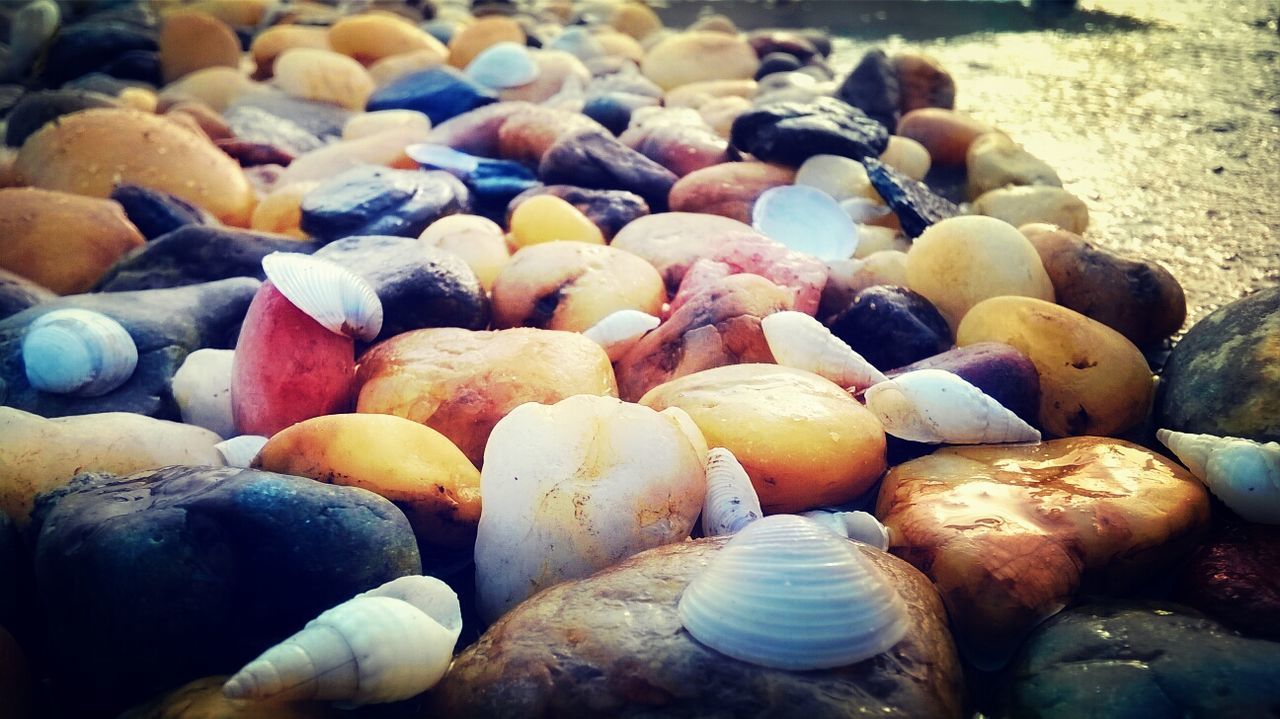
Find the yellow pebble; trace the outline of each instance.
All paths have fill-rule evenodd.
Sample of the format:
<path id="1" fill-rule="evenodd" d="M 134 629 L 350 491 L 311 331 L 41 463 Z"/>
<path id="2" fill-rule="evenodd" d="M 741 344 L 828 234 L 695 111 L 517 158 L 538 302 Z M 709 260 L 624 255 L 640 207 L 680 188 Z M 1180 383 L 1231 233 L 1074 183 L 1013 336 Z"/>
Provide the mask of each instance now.
<path id="1" fill-rule="evenodd" d="M 301 216 L 300 204 L 304 196 L 320 183 L 313 181 L 307 182 L 303 181 L 284 185 L 262 198 L 252 214 L 250 225 L 252 229 L 281 234 L 301 240 L 305 240 L 310 237 L 300 228 Z"/>
<path id="2" fill-rule="evenodd" d="M 472 215 L 450 215 L 434 222 L 418 238 L 427 244 L 461 257 L 475 273 L 485 291 L 490 291 L 497 277 L 510 258 L 504 233 L 498 225 L 483 217 Z"/>
<path id="3" fill-rule="evenodd" d="M 521 203 L 512 214 L 510 230 L 512 244 L 517 248 L 535 244 L 561 240 L 577 241 L 598 244 L 606 244 L 601 231 L 579 210 L 561 198 L 550 195 L 537 195 Z"/>

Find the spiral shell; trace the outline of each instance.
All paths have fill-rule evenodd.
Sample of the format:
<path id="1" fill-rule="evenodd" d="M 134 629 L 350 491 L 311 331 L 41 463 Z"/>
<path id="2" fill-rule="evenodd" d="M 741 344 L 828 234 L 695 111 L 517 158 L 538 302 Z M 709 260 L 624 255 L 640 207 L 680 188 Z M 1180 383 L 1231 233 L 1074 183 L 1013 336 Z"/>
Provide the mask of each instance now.
<path id="1" fill-rule="evenodd" d="M 843 537 L 872 546 L 883 551 L 887 550 L 889 545 L 888 529 L 874 515 L 861 511 L 842 511 L 814 510 L 801 513 L 800 515 L 811 520 Z"/>
<path id="2" fill-rule="evenodd" d="M 137 347 L 128 331 L 113 319 L 100 313 L 81 309 L 59 309 L 44 314 L 31 323 L 22 341 L 22 355 L 27 379 L 35 389 L 45 392 L 90 397 L 103 395 L 121 386 L 132 376 L 138 361 Z"/>
<path id="3" fill-rule="evenodd" d="M 811 372 L 819 375 L 845 388 L 860 391 L 886 380 L 885 375 L 832 333 L 816 319 L 804 313 L 795 311 L 783 311 L 766 316 L 760 323 L 770 350 L 778 364 Z"/>
<path id="4" fill-rule="evenodd" d="M 745 470 L 729 450 L 720 447 L 709 450 L 706 468 L 707 491 L 702 512 L 702 530 L 705 537 L 734 534 L 764 516 L 757 494 Z"/>
<path id="5" fill-rule="evenodd" d="M 769 667 L 791 670 L 821 669 L 852 664 L 885 652 L 904 638 L 910 622 L 905 601 L 883 574 L 849 541 L 801 516 L 775 515 L 753 522 L 733 537 L 687 587 L 679 600 L 678 613 L 685 629 L 702 644 L 736 659 Z"/>
<path id="6" fill-rule="evenodd" d="M 214 445 L 215 449 L 221 454 L 227 466 L 234 467 L 248 468 L 269 439 L 259 435 L 242 435 L 225 440 Z"/>
<path id="7" fill-rule="evenodd" d="M 611 361 L 618 361 L 647 333 L 660 325 L 660 318 L 637 310 L 619 310 L 608 315 L 591 327 L 583 332 L 584 336 L 600 345 L 605 350 Z"/>
<path id="8" fill-rule="evenodd" d="M 355 705 L 397 701 L 413 697 L 434 686 L 447 671 L 462 624 L 458 598 L 444 582 L 430 577 L 415 576 L 399 578 L 326 611 L 293 636 L 271 648 L 231 677 L 222 690 L 231 699 L 333 700 Z"/>
<path id="9" fill-rule="evenodd" d="M 331 261 L 305 254 L 276 252 L 263 257 L 262 266 L 267 277 L 281 294 L 300 310 L 333 333 L 367 341 L 374 339 L 381 331 L 383 320 L 383 307 L 377 295 L 367 281 L 345 268 Z"/>
<path id="10" fill-rule="evenodd" d="M 879 418 L 887 433 L 903 439 L 925 443 L 974 444 L 1040 441 L 1040 433 L 994 399 L 954 373 L 936 369 L 922 369 L 904 373 L 868 389 L 864 396 L 867 408 Z"/>
<path id="11" fill-rule="evenodd" d="M 1161 428 L 1156 437 L 1164 444 L 1227 506 L 1248 521 L 1269 524 L 1280 524 L 1280 443 L 1274 442 L 1262 443 L 1240 438 L 1178 432 Z"/>

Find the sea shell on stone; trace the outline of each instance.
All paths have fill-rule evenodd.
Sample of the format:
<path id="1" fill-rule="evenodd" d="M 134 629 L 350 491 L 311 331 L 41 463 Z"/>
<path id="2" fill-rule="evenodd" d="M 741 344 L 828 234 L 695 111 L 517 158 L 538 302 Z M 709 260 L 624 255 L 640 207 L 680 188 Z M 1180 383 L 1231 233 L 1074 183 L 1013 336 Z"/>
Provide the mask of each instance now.
<path id="1" fill-rule="evenodd" d="M 138 351 L 132 336 L 119 322 L 100 313 L 82 309 L 69 308 L 51 311 L 32 321 L 23 338 L 21 350 L 26 376 L 32 387 L 44 392 L 89 397 L 104 395 L 122 385 L 132 376 L 138 361 Z"/>
<path id="2" fill-rule="evenodd" d="M 647 333 L 657 327 L 662 322 L 659 318 L 639 310 L 627 309 L 610 313 L 582 334 L 603 347 L 612 362 L 619 360 Z"/>
<path id="3" fill-rule="evenodd" d="M 173 377 L 171 384 L 173 396 L 184 423 L 206 428 L 224 437 L 236 435 L 230 395 L 231 371 L 235 350 L 205 348 L 197 350 L 188 355 Z"/>
<path id="4" fill-rule="evenodd" d="M 489 88 L 502 89 L 524 85 L 533 81 L 539 76 L 540 68 L 525 45 L 507 41 L 494 44 L 485 49 L 468 64 L 465 70 L 466 75 L 476 82 Z"/>
<path id="5" fill-rule="evenodd" d="M 223 691 L 228 698 L 285 701 L 309 699 L 338 701 L 353 705 L 390 702 L 410 698 L 434 686 L 447 671 L 462 624 L 459 600 L 446 583 L 433 577 L 411 576 L 397 579 L 327 610 L 297 633 L 250 662 L 226 682 Z"/>
<path id="6" fill-rule="evenodd" d="M 678 614 L 685 629 L 700 643 L 736 659 L 777 669 L 802 670 L 829 668 L 857 663 L 887 651 L 902 639 L 910 624 L 905 601 L 888 579 L 847 540 L 801 516 L 775 514 L 752 523 L 735 535 L 685 589 L 678 603 Z"/>
<path id="7" fill-rule="evenodd" d="M 706 466 L 706 477 L 707 489 L 701 519 L 703 535 L 707 537 L 734 534 L 764 516 L 757 493 L 748 475 L 731 451 L 720 446 L 709 451 Z"/>
<path id="8" fill-rule="evenodd" d="M 838 534 L 854 541 L 860 542 L 884 551 L 889 547 L 889 530 L 872 514 L 862 511 L 840 511 L 814 510 L 801 513 L 801 516 L 808 518 Z"/>
<path id="9" fill-rule="evenodd" d="M 267 278 L 279 292 L 300 310 L 334 333 L 366 341 L 374 339 L 381 330 L 383 319 L 382 303 L 368 282 L 346 268 L 325 259 L 298 253 L 273 252 L 262 259 L 262 266 Z"/>
<path id="10" fill-rule="evenodd" d="M 1179 432 L 1161 428 L 1156 437 L 1170 449 L 1187 468 L 1208 487 L 1210 491 L 1232 510 L 1248 521 L 1269 524 L 1280 524 L 1280 442 L 1259 443 L 1248 439 Z"/>
<path id="11" fill-rule="evenodd" d="M 249 468 L 261 449 L 267 442 L 269 438 L 259 435 L 241 435 L 223 441 L 215 445 L 215 449 L 221 454 L 227 466 L 234 467 Z"/>
<path id="12" fill-rule="evenodd" d="M 977 387 L 951 372 L 935 369 L 922 369 L 907 372 L 869 388 L 864 395 L 867 408 L 879 418 L 888 434 L 911 441 L 939 444 L 983 444 L 1017 442 L 1038 442 L 1041 433 Z"/>
<path id="13" fill-rule="evenodd" d="M 877 369 L 812 316 L 798 311 L 784 311 L 767 315 L 761 322 L 763 333 L 776 362 L 781 365 L 812 372 L 848 389 L 859 391 L 886 380 L 885 375 Z"/>
<path id="14" fill-rule="evenodd" d="M 824 261 L 849 259 L 858 245 L 858 232 L 853 220 L 835 199 L 820 189 L 803 185 L 784 185 L 769 189 L 762 193 L 752 207 L 752 226 L 761 233 L 795 250 L 813 255 Z"/>

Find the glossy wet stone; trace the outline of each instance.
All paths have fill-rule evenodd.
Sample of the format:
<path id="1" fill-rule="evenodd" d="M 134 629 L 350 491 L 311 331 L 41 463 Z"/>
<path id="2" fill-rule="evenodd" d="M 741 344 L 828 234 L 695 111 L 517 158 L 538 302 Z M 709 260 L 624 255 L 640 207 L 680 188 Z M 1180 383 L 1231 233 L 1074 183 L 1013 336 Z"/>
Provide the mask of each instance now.
<path id="1" fill-rule="evenodd" d="M 941 369 L 956 374 L 981 390 L 1033 426 L 1037 423 L 1040 395 L 1039 376 L 1034 364 L 1023 354 L 1009 345 L 993 342 L 984 342 L 948 350 L 888 371 L 890 377 L 903 373 L 920 369 Z"/>
<path id="2" fill-rule="evenodd" d="M 433 221 L 448 214 L 467 211 L 470 204 L 469 193 L 463 183 L 446 172 L 395 170 L 371 166 L 358 166 L 324 182 L 305 196 L 301 204 L 301 228 L 311 236 L 325 242 L 356 235 L 389 235 L 416 237 Z"/>
<path id="3" fill-rule="evenodd" d="M 39 303 L 51 300 L 57 297 L 56 293 L 26 278 L 6 270 L 0 269 L 0 320 L 7 318 Z"/>
<path id="4" fill-rule="evenodd" d="M 263 257 L 273 252 L 313 253 L 319 247 L 319 243 L 302 241 L 272 234 L 204 225 L 186 225 L 155 239 L 120 260 L 105 274 L 94 289 L 100 292 L 116 292 L 178 287 L 234 277 L 250 277 L 264 279 L 261 263 Z"/>
<path id="5" fill-rule="evenodd" d="M 1273 371 L 1280 361 L 1280 287 L 1261 290 L 1215 311 L 1194 325 L 1177 344 L 1164 365 L 1156 412 L 1156 426 L 1179 431 L 1248 438 L 1259 442 L 1280 441 L 1280 377 Z"/>
<path id="6" fill-rule="evenodd" d="M 923 296 L 904 287 L 877 285 L 860 291 L 849 306 L 832 317 L 828 323 L 833 332 L 875 366 L 883 371 L 909 364 L 937 354 L 950 348 L 953 344 L 951 330 L 938 310 Z"/>
<path id="7" fill-rule="evenodd" d="M 179 418 L 170 389 L 171 379 L 189 352 L 206 347 L 226 348 L 232 345 L 240 322 L 259 284 L 256 279 L 236 278 L 180 288 L 119 293 L 74 295 L 45 302 L 0 321 L 0 380 L 6 387 L 6 405 L 48 417 L 118 411 L 130 412 L 167 419 Z M 120 322 L 135 340 L 139 356 L 136 370 L 125 384 L 101 397 L 81 398 L 39 392 L 30 386 L 25 374 L 21 352 L 21 338 L 32 321 L 51 310 L 69 307 L 98 311 Z"/>
<path id="8" fill-rule="evenodd" d="M 746 223 L 751 222 L 754 204 L 763 193 L 773 188 L 792 185 L 796 174 L 788 167 L 757 162 L 732 162 L 712 165 L 692 172 L 680 179 L 672 188 L 670 194 L 670 208 L 676 212 L 718 215 Z"/>
<path id="9" fill-rule="evenodd" d="M 1089 604 L 1063 613 L 1036 631 L 1005 677 L 1004 704 L 993 716 L 1006 718 L 1035 716 L 1050 719 L 1103 715 L 1120 719 L 1174 719 L 1187 716 L 1262 717 L 1280 702 L 1276 665 L 1280 660 L 1280 644 L 1237 636 L 1218 623 L 1182 606 L 1167 602 L 1116 602 Z"/>
<path id="10" fill-rule="evenodd" d="M 443 145 L 414 145 L 407 149 L 409 156 L 427 168 L 436 168 L 450 172 L 467 184 L 478 207 L 499 208 L 503 207 L 514 197 L 540 184 L 531 170 L 519 163 L 507 160 L 498 160 L 465 154 Z"/>
<path id="11" fill-rule="evenodd" d="M 846 77 L 837 90 L 836 97 L 861 110 L 885 127 L 892 133 L 896 127 L 900 113 L 901 95 L 897 71 L 883 50 L 877 48 L 868 51 Z"/>
<path id="12" fill-rule="evenodd" d="M 640 196 L 652 209 L 665 209 L 668 195 L 677 178 L 675 174 L 625 145 L 606 133 L 597 131 L 586 131 L 561 137 L 548 149 L 539 166 L 538 175 L 546 184 L 572 184 L 593 189 L 628 191 Z"/>
<path id="13" fill-rule="evenodd" d="M 595 717 L 700 716 L 748 717 L 770 712 L 815 717 L 851 717 L 870 712 L 908 716 L 962 717 L 962 676 L 938 596 L 918 572 L 900 560 L 862 545 L 851 545 L 887 574 L 907 601 L 912 625 L 905 639 L 884 655 L 842 668 L 808 672 L 774 670 L 730 659 L 697 642 L 681 625 L 675 609 L 682 590 L 724 544 L 723 538 L 673 544 L 644 552 L 586 579 L 560 584 L 517 606 L 456 659 L 451 671 L 432 694 L 432 710 L 441 716 L 530 716 L 549 706 L 572 706 L 578 715 Z"/>
<path id="14" fill-rule="evenodd" d="M 25 94 L 10 111 L 7 117 L 5 136 L 5 144 L 11 147 L 20 147 L 25 140 L 48 122 L 65 115 L 87 109 L 105 107 L 117 107 L 121 104 L 112 96 L 94 91 L 61 89 L 39 91 Z"/>
<path id="15" fill-rule="evenodd" d="M 600 230 L 606 241 L 610 240 L 624 227 L 636 219 L 649 214 L 649 206 L 639 195 L 621 190 L 601 190 L 584 188 L 573 185 L 545 185 L 526 190 L 511 200 L 507 207 L 507 220 L 509 225 L 512 212 L 525 200 L 538 195 L 549 194 L 564 200 L 576 208 Z"/>
<path id="16" fill-rule="evenodd" d="M 631 127 L 621 134 L 620 141 L 682 177 L 698 170 L 727 162 L 738 156 L 730 148 L 728 140 L 723 137 L 700 116 L 686 116 L 666 121 L 659 116 Z"/>
<path id="17" fill-rule="evenodd" d="M 863 163 L 867 170 L 867 176 L 875 190 L 897 216 L 904 233 L 910 238 L 916 238 L 930 226 L 942 220 L 960 215 L 960 209 L 953 203 L 935 193 L 924 183 L 911 178 L 876 158 L 864 158 Z"/>
<path id="18" fill-rule="evenodd" d="M 153 34 L 134 26 L 116 22 L 86 22 L 65 27 L 55 36 L 47 52 L 44 77 L 49 86 L 57 86 L 67 81 L 96 70 L 131 51 L 154 51 L 158 49 L 157 40 Z"/>
<path id="19" fill-rule="evenodd" d="M 474 273 L 461 258 L 429 246 L 415 238 L 383 236 L 356 236 L 339 240 L 323 247 L 316 254 L 346 267 L 369 282 L 381 301 L 384 315 L 382 329 L 374 343 L 407 331 L 429 327 L 462 327 L 468 329 L 482 329 L 487 326 L 489 317 L 488 301 Z"/>
<path id="20" fill-rule="evenodd" d="M 373 111 L 395 109 L 409 109 L 421 112 L 429 117 L 433 125 L 438 125 L 454 117 L 497 100 L 497 96 L 489 89 L 471 80 L 457 69 L 441 66 L 399 77 L 375 91 L 369 98 L 366 110 Z"/>
<path id="21" fill-rule="evenodd" d="M 153 240 L 178 228 L 190 225 L 207 225 L 215 222 L 208 213 L 171 194 L 137 185 L 124 184 L 116 187 L 109 197 L 120 204 L 129 220 L 147 240 Z"/>
<path id="22" fill-rule="evenodd" d="M 315 102 L 293 97 L 282 93 L 248 93 L 238 97 L 227 109 L 223 116 L 235 131 L 237 124 L 233 119 L 238 108 L 252 107 L 288 121 L 305 132 L 322 140 L 342 137 L 342 129 L 352 116 L 350 111 L 329 103 Z M 280 126 L 278 131 L 293 136 L 297 134 L 290 128 Z M 275 142 L 276 138 L 255 138 L 249 133 L 250 138 Z M 246 118 L 243 122 L 247 124 L 260 118 Z M 292 143 L 282 142 L 282 146 L 295 147 Z M 300 135 L 295 142 L 303 141 Z"/>
<path id="23" fill-rule="evenodd" d="M 414 537 L 405 516 L 390 502 L 367 491 L 255 470 L 176 467 L 128 476 L 86 475 L 44 508 L 36 554 L 36 573 L 51 631 L 46 645 L 54 661 L 54 680 L 59 686 L 80 687 L 89 705 L 135 702 L 195 676 L 231 672 L 329 607 L 396 577 L 419 573 L 421 565 Z M 137 621 L 142 607 L 149 621 Z"/>
<path id="24" fill-rule="evenodd" d="M 766 162 L 775 162 L 796 167 L 813 155 L 826 154 L 839 155 L 861 160 L 866 157 L 879 157 L 888 143 L 888 133 L 884 126 L 868 117 L 861 111 L 838 99 L 821 97 L 809 102 L 774 102 L 743 113 L 734 121 L 731 140 L 734 146 Z"/>
<path id="25" fill-rule="evenodd" d="M 1114 439 L 1079 437 L 1031 445 L 954 447 L 893 467 L 882 483 L 875 513 L 891 530 L 891 551 L 918 566 L 939 586 L 961 648 L 979 668 L 995 669 L 1005 664 L 1028 632 L 1068 604 L 1083 585 L 1113 592 L 1136 587 L 1182 560 L 1200 540 L 1210 520 L 1208 496 L 1202 484 L 1179 465 L 1136 445 Z"/>

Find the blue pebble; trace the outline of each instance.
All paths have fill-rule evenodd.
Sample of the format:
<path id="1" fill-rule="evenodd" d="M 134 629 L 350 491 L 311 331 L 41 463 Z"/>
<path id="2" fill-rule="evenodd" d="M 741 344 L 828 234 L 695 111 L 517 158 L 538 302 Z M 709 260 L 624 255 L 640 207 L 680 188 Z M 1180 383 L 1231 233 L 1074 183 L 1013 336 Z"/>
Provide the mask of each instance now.
<path id="1" fill-rule="evenodd" d="M 455 68 L 443 66 L 404 75 L 374 92 L 366 106 L 367 111 L 402 109 L 416 110 L 427 115 L 434 126 L 471 110 L 497 101 L 498 97 L 492 90 L 476 82 Z"/>

